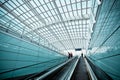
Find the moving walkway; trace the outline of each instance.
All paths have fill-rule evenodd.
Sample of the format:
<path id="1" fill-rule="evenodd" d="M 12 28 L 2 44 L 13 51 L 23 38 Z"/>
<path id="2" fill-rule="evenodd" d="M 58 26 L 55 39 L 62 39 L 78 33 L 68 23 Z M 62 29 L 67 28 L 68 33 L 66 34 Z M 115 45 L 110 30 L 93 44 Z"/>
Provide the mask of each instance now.
<path id="1" fill-rule="evenodd" d="M 93 64 L 92 63 L 87 57 L 83 58 L 85 57 L 75 57 L 71 59 L 69 59 L 65 64 L 64 62 L 62 66 L 62 64 L 52 71 L 51 72 L 47 72 L 50 74 L 45 73 L 47 74 L 44 74 L 41 76 L 33 79 L 38 80 L 111 80 L 113 79 L 109 76 L 103 71 L 99 68 L 98 70 L 98 67 L 97 67 Z M 99 71 L 95 72 L 94 71 L 96 70 L 95 69 Z M 97 74 L 100 72 L 102 74 Z"/>
<path id="2" fill-rule="evenodd" d="M 23 77 L 18 78 L 14 78 L 14 80 L 22 80 L 20 79 L 25 80 L 112 80 L 112 78 L 110 77 L 103 71 L 99 68 L 94 65 L 90 60 L 90 59 L 86 57 L 84 58 L 85 57 L 80 57 L 76 56 L 78 57 L 73 57 L 67 60 L 63 63 L 59 65 L 58 65 L 55 67 L 50 68 L 40 73 L 28 75 Z"/>

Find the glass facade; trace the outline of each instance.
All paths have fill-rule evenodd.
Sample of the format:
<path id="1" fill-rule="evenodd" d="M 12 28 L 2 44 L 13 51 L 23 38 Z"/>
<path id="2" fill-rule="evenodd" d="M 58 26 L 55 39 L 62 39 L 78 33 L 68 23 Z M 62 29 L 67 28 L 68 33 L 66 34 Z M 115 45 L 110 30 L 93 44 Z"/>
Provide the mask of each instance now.
<path id="1" fill-rule="evenodd" d="M 22 36 L 22 37 L 26 37 L 25 36 L 35 42 L 39 43 L 48 47 L 51 47 L 48 45 L 50 45 L 56 49 L 61 50 L 66 50 L 78 48 L 83 48 L 87 49 L 88 48 L 88 44 L 91 37 L 92 29 L 93 25 L 95 22 L 95 18 L 98 6 L 98 4 L 101 2 L 98 0 L 6 0 L 1 0 L 0 3 L 1 4 L 0 11 L 0 22 L 1 26 L 5 28 L 8 32 L 11 31 L 16 32 Z"/>
<path id="2" fill-rule="evenodd" d="M 67 57 L 57 52 L 46 48 L 41 46 L 35 45 L 34 44 L 27 41 L 27 42 L 18 38 L 13 37 L 7 34 L 1 33 L 0 31 L 0 79 L 10 78 L 15 77 L 27 75 L 32 74 L 39 73 L 46 70 L 59 64 L 65 61 L 66 59 L 67 61 Z"/>
<path id="3" fill-rule="evenodd" d="M 56 59 L 56 63 L 49 62 L 52 64 L 49 66 L 53 66 L 65 61 L 67 58 L 59 52 L 66 50 L 66 52 L 69 50 L 80 49 L 78 48 L 83 49 L 87 51 L 87 56 L 93 63 L 99 67 L 115 80 L 120 80 L 120 62 L 119 64 L 120 58 L 120 0 L 0 0 L 0 63 L 2 66 L 0 69 L 0 74 L 1 74 L 6 71 L 29 65 L 32 65 L 34 66 L 32 66 L 28 68 L 23 68 L 27 70 L 20 69 L 24 71 L 22 71 L 16 70 L 5 75 L 0 75 L 3 77 L 7 77 L 24 75 L 29 73 L 28 69 L 29 70 L 33 69 L 31 73 L 37 72 L 33 68 L 33 67 L 38 66 L 43 66 L 41 65 L 35 65 L 32 64 L 37 64 L 39 60 L 43 62 Z M 47 65 L 43 70 L 41 67 L 40 71 L 47 69 Z M 26 71 L 28 71 L 28 73 L 22 73 Z M 18 64 L 19 61 L 23 61 Z M 20 75 L 16 74 L 20 72 Z M 49 64 L 50 63 L 46 63 L 45 65 Z"/>
<path id="4" fill-rule="evenodd" d="M 93 31 L 95 32 L 93 32 L 89 47 L 90 51 L 89 49 L 89 56 L 96 65 L 97 65 L 113 78 L 115 80 L 119 80 L 120 78 L 120 61 L 119 63 L 120 59 L 120 1 L 118 0 L 103 0 L 103 1 L 100 7 L 99 7 L 96 19 L 96 24 L 94 26 Z"/>

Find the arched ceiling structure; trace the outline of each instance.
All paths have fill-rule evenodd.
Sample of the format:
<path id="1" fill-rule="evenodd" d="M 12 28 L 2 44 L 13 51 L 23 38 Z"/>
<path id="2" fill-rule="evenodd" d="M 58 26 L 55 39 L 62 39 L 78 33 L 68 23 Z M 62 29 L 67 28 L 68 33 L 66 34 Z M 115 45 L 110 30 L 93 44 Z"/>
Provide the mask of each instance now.
<path id="1" fill-rule="evenodd" d="M 37 43 L 44 45 L 46 45 L 49 47 L 51 46 L 58 49 L 59 50 L 66 50 L 78 48 L 86 48 L 87 50 L 91 36 L 93 25 L 96 22 L 95 19 L 96 14 L 98 6 L 100 3 L 100 1 L 98 0 L 1 0 L 0 3 L 0 25 L 6 29 L 6 30 L 11 31 L 17 33 L 22 37 L 26 37 Z"/>

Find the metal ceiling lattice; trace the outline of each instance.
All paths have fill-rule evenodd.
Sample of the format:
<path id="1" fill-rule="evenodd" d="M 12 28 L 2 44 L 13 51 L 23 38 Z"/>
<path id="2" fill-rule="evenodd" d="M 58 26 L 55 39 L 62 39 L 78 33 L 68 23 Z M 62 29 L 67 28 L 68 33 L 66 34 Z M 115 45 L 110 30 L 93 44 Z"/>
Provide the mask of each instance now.
<path id="1" fill-rule="evenodd" d="M 88 44 L 91 37 L 92 29 L 93 25 L 95 22 L 95 18 L 98 6 L 100 2 L 98 1 L 100 0 L 1 0 L 0 3 L 1 7 L 0 8 L 0 25 L 6 29 L 12 31 L 14 31 L 18 33 L 22 36 L 26 36 L 30 39 L 36 42 L 44 45 L 45 43 L 46 42 L 57 48 L 60 50 L 66 50 L 78 48 L 88 48 Z"/>

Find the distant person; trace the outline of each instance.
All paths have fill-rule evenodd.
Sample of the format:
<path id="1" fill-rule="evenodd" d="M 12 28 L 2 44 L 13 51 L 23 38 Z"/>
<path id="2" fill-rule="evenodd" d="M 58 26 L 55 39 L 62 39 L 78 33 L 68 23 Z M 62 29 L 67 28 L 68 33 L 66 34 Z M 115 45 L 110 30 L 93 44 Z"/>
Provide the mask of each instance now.
<path id="1" fill-rule="evenodd" d="M 81 57 L 83 57 L 83 53 L 81 53 Z"/>
<path id="2" fill-rule="evenodd" d="M 69 59 L 71 54 L 68 52 L 68 59 Z"/>
<path id="3" fill-rule="evenodd" d="M 72 59 L 73 56 L 72 51 L 70 55 Z"/>

